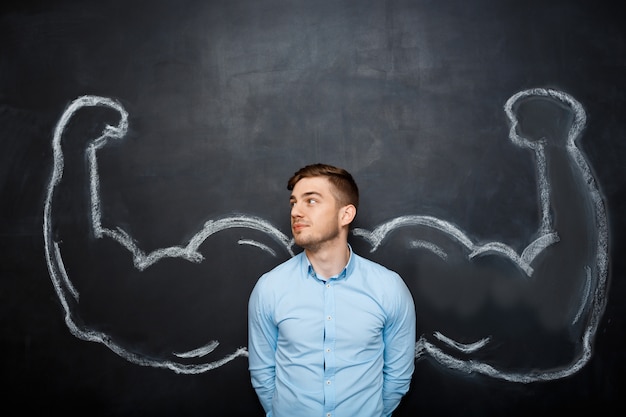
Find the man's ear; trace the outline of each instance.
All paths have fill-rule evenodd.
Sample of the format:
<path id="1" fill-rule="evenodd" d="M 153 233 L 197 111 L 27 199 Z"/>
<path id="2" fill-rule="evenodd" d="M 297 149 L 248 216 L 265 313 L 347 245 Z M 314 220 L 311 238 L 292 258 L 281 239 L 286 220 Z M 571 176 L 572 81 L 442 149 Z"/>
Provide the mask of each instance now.
<path id="1" fill-rule="evenodd" d="M 354 219 L 356 216 L 356 208 L 354 205 L 350 204 L 341 208 L 339 214 L 340 222 L 342 226 L 350 224 Z"/>

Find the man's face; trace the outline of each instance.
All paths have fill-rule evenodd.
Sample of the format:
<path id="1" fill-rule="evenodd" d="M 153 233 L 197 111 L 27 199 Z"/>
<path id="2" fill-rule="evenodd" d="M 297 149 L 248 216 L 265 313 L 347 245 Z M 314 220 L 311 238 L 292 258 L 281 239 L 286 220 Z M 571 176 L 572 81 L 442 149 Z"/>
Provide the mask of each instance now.
<path id="1" fill-rule="evenodd" d="M 304 178 L 297 182 L 292 191 L 290 199 L 291 211 L 291 225 L 295 243 L 302 248 L 312 250 L 318 249 L 324 244 L 339 238 L 341 228 L 339 218 L 339 208 L 332 192 L 332 184 L 324 177 L 313 177 L 311 178 Z"/>

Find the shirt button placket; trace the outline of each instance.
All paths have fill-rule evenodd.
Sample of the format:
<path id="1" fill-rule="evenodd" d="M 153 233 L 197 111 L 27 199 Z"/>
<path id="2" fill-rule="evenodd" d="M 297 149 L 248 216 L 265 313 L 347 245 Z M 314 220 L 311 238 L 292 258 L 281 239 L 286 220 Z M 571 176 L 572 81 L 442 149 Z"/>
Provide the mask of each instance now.
<path id="1" fill-rule="evenodd" d="M 324 373 L 324 392 L 326 417 L 331 417 L 336 403 L 336 391 L 334 382 L 335 374 L 335 350 L 336 330 L 334 312 L 335 314 L 335 291 L 336 287 L 331 280 L 325 283 L 324 300 L 324 309 L 325 317 L 323 346 L 324 350 L 324 362 L 325 366 Z"/>

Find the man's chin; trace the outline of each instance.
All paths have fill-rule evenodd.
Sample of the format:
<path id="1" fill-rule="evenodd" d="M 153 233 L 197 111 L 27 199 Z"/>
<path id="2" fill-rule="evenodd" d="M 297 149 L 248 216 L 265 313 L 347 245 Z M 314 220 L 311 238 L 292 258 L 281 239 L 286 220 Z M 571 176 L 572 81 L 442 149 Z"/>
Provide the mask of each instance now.
<path id="1" fill-rule="evenodd" d="M 294 244 L 303 249 L 313 250 L 316 246 L 320 246 L 318 242 L 315 242 L 311 239 L 301 235 L 294 235 Z"/>
<path id="2" fill-rule="evenodd" d="M 296 245 L 304 249 L 305 249 L 310 242 L 309 243 L 306 239 L 295 237 L 294 236 L 294 241 L 295 245 Z"/>

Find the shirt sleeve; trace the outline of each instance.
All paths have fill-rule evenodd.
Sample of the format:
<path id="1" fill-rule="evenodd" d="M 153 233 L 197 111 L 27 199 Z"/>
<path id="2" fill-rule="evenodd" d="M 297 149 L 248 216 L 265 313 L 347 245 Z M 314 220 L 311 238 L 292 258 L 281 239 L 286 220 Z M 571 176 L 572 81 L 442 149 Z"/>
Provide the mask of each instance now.
<path id="1" fill-rule="evenodd" d="M 390 416 L 399 404 L 401 399 L 409 389 L 415 365 L 416 316 L 413 298 L 403 279 L 397 276 L 398 285 L 395 286 L 395 293 L 391 296 L 392 301 L 388 313 L 388 321 L 383 331 L 384 344 L 385 342 L 383 373 L 383 416 Z"/>
<path id="2" fill-rule="evenodd" d="M 264 292 L 264 277 L 260 277 L 250 296 L 248 307 L 248 334 L 249 368 L 252 385 L 267 416 L 271 416 L 272 400 L 275 388 L 275 354 L 277 343 L 278 330 L 266 307 L 267 296 Z"/>

